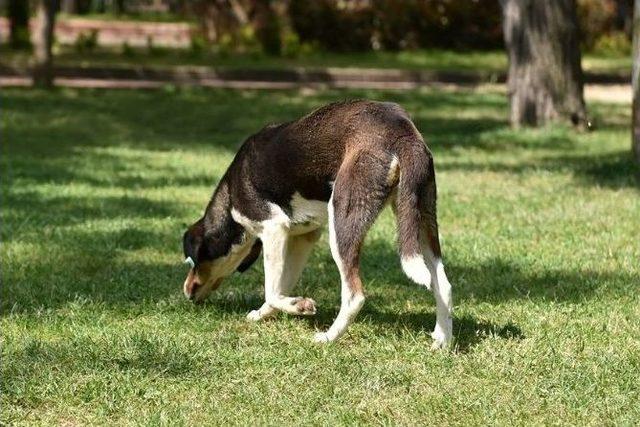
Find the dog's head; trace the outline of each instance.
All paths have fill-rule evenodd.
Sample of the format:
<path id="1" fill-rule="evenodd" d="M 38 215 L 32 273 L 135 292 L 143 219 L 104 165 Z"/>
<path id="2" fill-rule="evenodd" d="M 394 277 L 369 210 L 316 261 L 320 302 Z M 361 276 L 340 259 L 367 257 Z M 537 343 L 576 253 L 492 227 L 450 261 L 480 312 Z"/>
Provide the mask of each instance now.
<path id="1" fill-rule="evenodd" d="M 183 286 L 185 296 L 191 300 L 198 302 L 203 300 L 214 290 L 218 288 L 224 279 L 236 270 L 242 272 L 249 268 L 258 257 L 262 246 L 260 240 L 249 239 L 237 224 L 212 230 L 205 230 L 204 219 L 201 219 L 188 228 L 183 237 L 183 248 L 186 261 L 191 267 Z"/>

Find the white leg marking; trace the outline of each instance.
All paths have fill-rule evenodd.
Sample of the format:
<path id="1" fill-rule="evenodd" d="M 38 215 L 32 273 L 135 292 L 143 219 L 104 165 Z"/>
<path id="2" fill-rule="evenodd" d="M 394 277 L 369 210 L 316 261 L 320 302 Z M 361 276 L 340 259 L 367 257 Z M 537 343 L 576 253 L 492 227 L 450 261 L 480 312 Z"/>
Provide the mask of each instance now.
<path id="1" fill-rule="evenodd" d="M 399 169 L 398 165 L 399 163 L 398 159 L 396 155 L 393 155 L 392 158 L 387 174 L 387 184 L 391 186 L 397 183 L 397 182 L 399 178 Z"/>
<path id="2" fill-rule="evenodd" d="M 436 324 L 431 336 L 434 340 L 432 347 L 434 349 L 443 348 L 449 346 L 452 340 L 452 292 L 451 285 L 446 275 L 442 261 L 432 255 L 431 251 L 427 249 L 427 255 L 431 262 L 429 264 L 431 272 L 433 290 L 436 303 Z"/>
<path id="3" fill-rule="evenodd" d="M 424 286 L 428 289 L 431 289 L 431 274 L 426 266 L 425 261 L 422 255 L 417 254 L 413 256 L 401 259 L 402 268 L 405 273 L 410 279 L 416 283 Z"/>
<path id="4" fill-rule="evenodd" d="M 265 302 L 258 310 L 253 310 L 247 314 L 247 320 L 254 321 L 258 321 L 272 317 L 276 314 L 278 310 L 277 310 Z"/>
<path id="5" fill-rule="evenodd" d="M 346 273 L 339 253 L 335 230 L 333 200 L 333 194 L 329 200 L 328 209 L 329 237 L 331 253 L 339 269 L 341 280 L 341 305 L 339 313 L 328 331 L 317 333 L 313 339 L 317 342 L 322 343 L 334 341 L 344 333 L 360 310 L 364 303 L 365 297 L 360 293 L 356 294 L 352 293 L 346 277 Z"/>
<path id="6" fill-rule="evenodd" d="M 316 313 L 315 303 L 312 299 L 299 297 L 286 297 L 291 280 L 285 269 L 287 258 L 289 238 L 289 225 L 288 218 L 280 208 L 273 206 L 274 215 L 271 220 L 263 222 L 263 230 L 260 236 L 263 243 L 265 279 L 265 297 L 266 303 L 275 309 L 291 314 L 311 315 Z"/>

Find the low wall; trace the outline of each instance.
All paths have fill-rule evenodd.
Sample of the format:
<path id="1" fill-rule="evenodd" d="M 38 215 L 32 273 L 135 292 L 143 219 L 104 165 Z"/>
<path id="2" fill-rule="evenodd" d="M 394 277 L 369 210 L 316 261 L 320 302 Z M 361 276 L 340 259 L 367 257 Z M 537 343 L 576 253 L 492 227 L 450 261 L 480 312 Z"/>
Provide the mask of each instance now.
<path id="1" fill-rule="evenodd" d="M 194 30 L 194 26 L 187 23 L 135 22 L 99 20 L 75 18 L 57 20 L 55 31 L 56 40 L 62 44 L 73 44 L 80 34 L 89 34 L 96 30 L 98 38 L 98 43 L 103 46 L 121 46 L 125 43 L 133 47 L 145 47 L 151 42 L 153 46 L 175 48 L 185 48 L 190 46 L 191 40 L 191 35 Z M 0 16 L 0 40 L 4 41 L 8 39 L 9 33 L 9 22 L 7 18 Z M 32 20 L 29 27 L 34 28 L 34 21 Z"/>

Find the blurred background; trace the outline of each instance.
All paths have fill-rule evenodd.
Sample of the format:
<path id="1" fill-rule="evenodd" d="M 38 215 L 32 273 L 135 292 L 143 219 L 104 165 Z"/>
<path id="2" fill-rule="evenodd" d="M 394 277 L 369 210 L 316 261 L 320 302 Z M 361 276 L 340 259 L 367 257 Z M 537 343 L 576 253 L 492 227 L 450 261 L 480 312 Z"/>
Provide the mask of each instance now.
<path id="1" fill-rule="evenodd" d="M 291 58 L 308 56 L 325 52 L 352 52 L 413 51 L 422 49 L 469 50 L 489 51 L 503 49 L 500 1 L 458 0 L 353 0 L 349 1 L 329 0 L 310 1 L 300 0 L 261 1 L 257 0 L 58 0 L 53 7 L 58 14 L 54 45 L 56 54 L 70 53 L 89 54 L 101 52 L 145 55 L 160 54 L 179 49 L 195 57 L 210 57 L 238 54 L 253 56 L 270 55 Z M 633 0 L 577 0 L 577 11 L 582 36 L 581 47 L 588 52 L 611 56 L 629 56 L 631 49 Z M 14 49 L 28 48 L 32 42 L 28 18 L 35 13 L 36 0 L 1 0 L 0 7 L 4 13 L 0 28 L 3 44 L 8 44 Z"/>
<path id="2" fill-rule="evenodd" d="M 537 4 L 528 0 L 350 0 L 0 0 L 0 86 L 52 86 L 54 81 L 61 85 L 83 87 L 154 87 L 171 84 L 245 88 L 287 88 L 319 85 L 341 88 L 408 89 L 430 84 L 458 84 L 509 83 L 511 125 L 537 126 L 556 121 L 568 121 L 580 128 L 591 129 L 594 124 L 585 107 L 583 84 L 609 85 L 587 88 L 588 95 L 632 101 L 631 83 L 634 0 L 569 0 Z M 640 162 L 640 145 L 636 143 L 635 156 Z"/>

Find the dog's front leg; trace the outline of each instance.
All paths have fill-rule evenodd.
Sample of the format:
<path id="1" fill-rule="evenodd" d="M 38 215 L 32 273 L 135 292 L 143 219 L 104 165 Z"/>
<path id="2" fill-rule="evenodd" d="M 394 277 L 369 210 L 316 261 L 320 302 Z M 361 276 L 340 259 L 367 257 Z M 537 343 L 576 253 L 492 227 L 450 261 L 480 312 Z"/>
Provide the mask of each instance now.
<path id="1" fill-rule="evenodd" d="M 259 310 L 255 310 L 249 313 L 248 320 L 260 320 L 273 315 L 279 310 L 290 314 L 303 315 L 313 315 L 316 311 L 315 302 L 309 298 L 287 296 L 290 285 L 285 269 L 289 266 L 286 265 L 289 236 L 289 227 L 282 223 L 266 225 L 261 236 L 263 244 L 265 280 L 265 303 Z"/>

